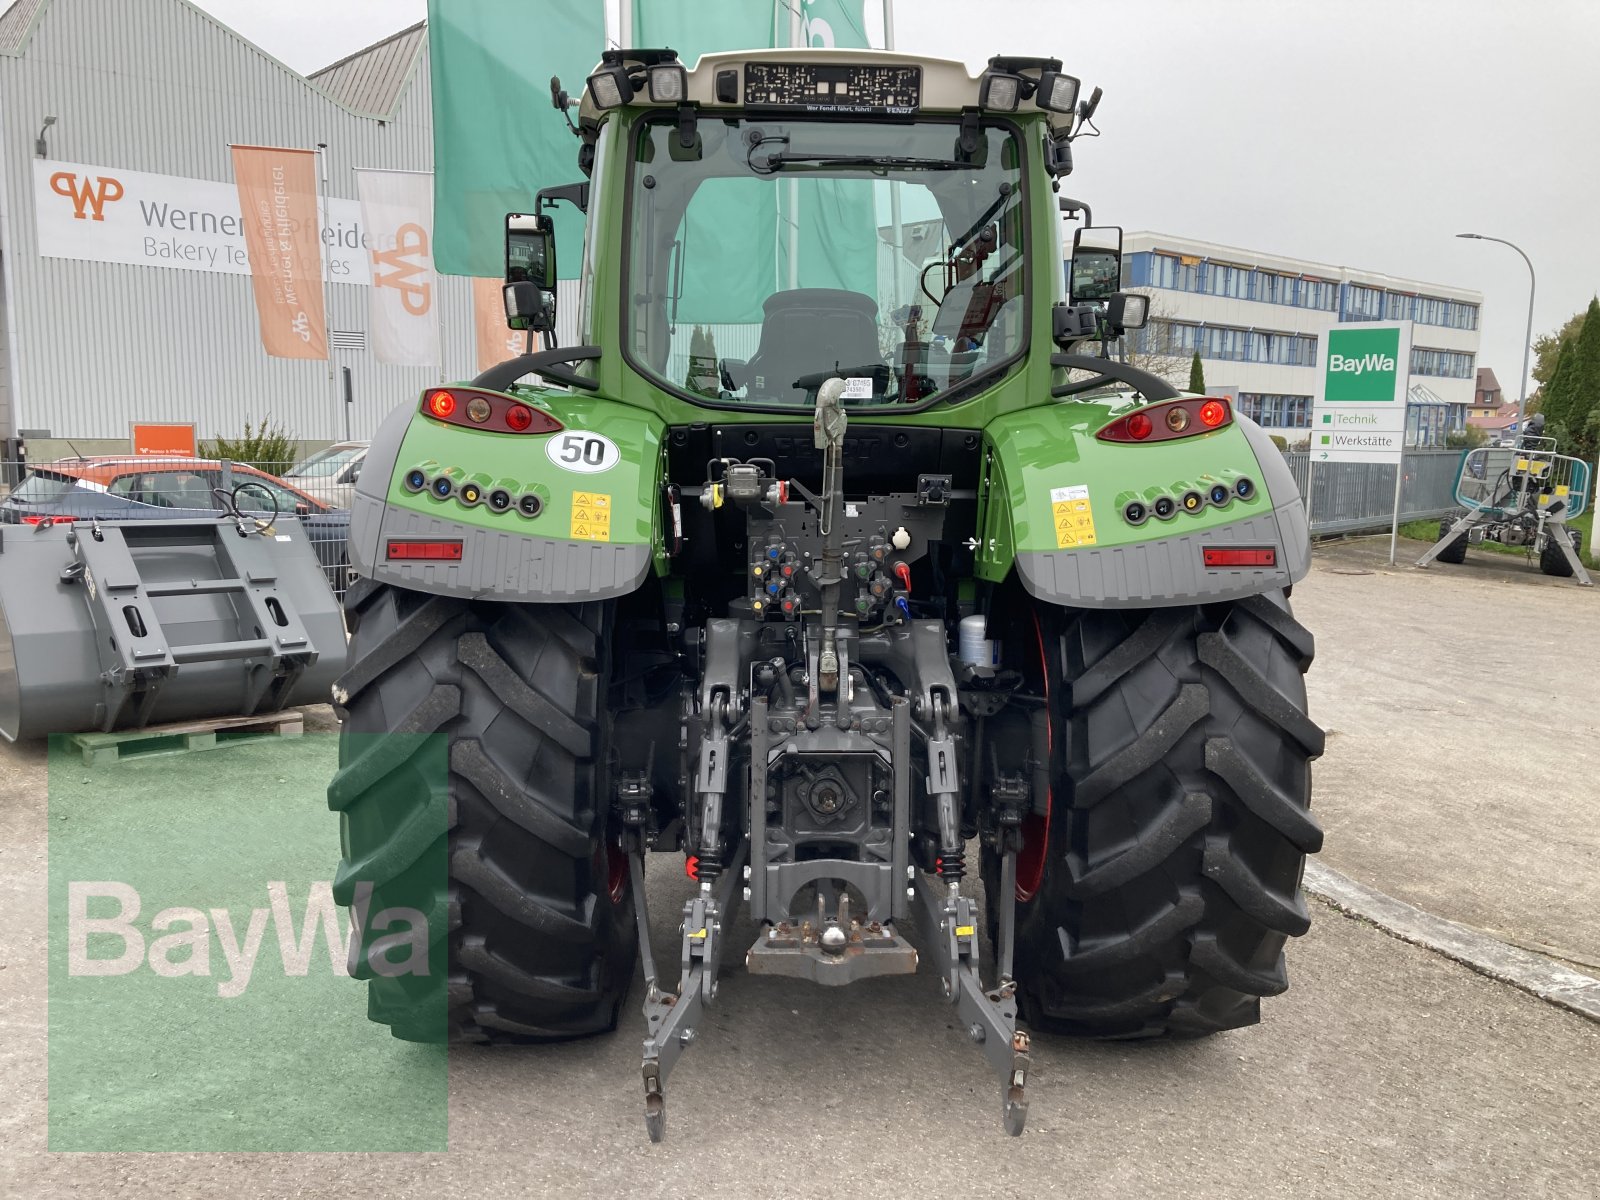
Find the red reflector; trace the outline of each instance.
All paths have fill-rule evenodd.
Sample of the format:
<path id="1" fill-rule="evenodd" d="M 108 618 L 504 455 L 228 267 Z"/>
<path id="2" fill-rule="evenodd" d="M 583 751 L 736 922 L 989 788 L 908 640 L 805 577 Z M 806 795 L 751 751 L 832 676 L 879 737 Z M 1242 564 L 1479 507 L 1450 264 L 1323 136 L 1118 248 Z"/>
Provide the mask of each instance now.
<path id="1" fill-rule="evenodd" d="M 1153 423 L 1148 415 L 1142 412 L 1131 414 L 1126 421 L 1126 429 L 1129 436 L 1137 440 L 1143 440 L 1149 436 L 1153 428 Z"/>
<path id="2" fill-rule="evenodd" d="M 71 524 L 76 518 L 68 516 L 56 516 L 52 517 L 38 516 L 23 517 L 23 523 L 36 526 L 48 520 L 52 525 Z"/>
<path id="3" fill-rule="evenodd" d="M 519 432 L 524 431 L 532 425 L 534 415 L 532 409 L 520 404 L 514 404 L 506 410 L 506 421 L 511 430 Z"/>
<path id="4" fill-rule="evenodd" d="M 1271 547 L 1260 548 L 1242 547 L 1204 547 L 1203 552 L 1203 563 L 1208 568 L 1237 567 L 1276 567 L 1276 549 Z"/>
<path id="5" fill-rule="evenodd" d="M 387 559 L 395 560 L 461 561 L 463 554 L 463 544 L 461 540 L 439 541 L 412 541 L 390 540 L 387 545 Z"/>
<path id="6" fill-rule="evenodd" d="M 1205 426 L 1214 428 L 1224 423 L 1227 418 L 1228 412 L 1227 406 L 1224 402 L 1212 399 L 1205 402 L 1200 408 L 1200 420 Z"/>
<path id="7" fill-rule="evenodd" d="M 685 869 L 688 879 L 699 882 L 699 857 L 695 855 L 686 856 Z"/>

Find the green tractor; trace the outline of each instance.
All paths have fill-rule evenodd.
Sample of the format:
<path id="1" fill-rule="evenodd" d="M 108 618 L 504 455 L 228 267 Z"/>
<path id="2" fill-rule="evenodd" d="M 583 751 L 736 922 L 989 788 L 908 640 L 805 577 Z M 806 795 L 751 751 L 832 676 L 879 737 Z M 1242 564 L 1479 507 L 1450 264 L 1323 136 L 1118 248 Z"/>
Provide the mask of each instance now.
<path id="1" fill-rule="evenodd" d="M 666 1077 L 713 1005 L 741 902 L 757 927 L 746 970 L 829 986 L 914 970 L 926 954 L 958 1019 L 998 1074 L 1004 1127 L 1022 1131 L 1031 1034 L 1192 1038 L 1257 1022 L 1261 998 L 1285 990 L 1284 940 L 1308 930 L 1302 867 L 1323 836 L 1309 812 L 1310 764 L 1325 740 L 1305 711 L 1313 638 L 1291 615 L 1287 595 L 1309 568 L 1308 524 L 1295 483 L 1270 439 L 1222 399 L 1188 395 L 1105 351 L 1146 319 L 1145 297 L 1120 291 L 1120 231 L 1079 227 L 1067 273 L 1062 213 L 1088 210 L 1058 193 L 1097 103 L 1052 59 L 998 57 L 975 79 L 962 64 L 882 52 L 775 50 L 705 56 L 690 70 L 669 50 L 608 50 L 577 106 L 581 183 L 551 188 L 507 223 L 507 312 L 542 348 L 394 411 L 374 438 L 352 515 L 351 666 L 336 692 L 345 735 L 329 803 L 343 815 L 339 898 L 357 911 L 402 905 L 429 930 L 435 970 L 403 970 L 371 929 L 354 940 L 353 973 L 369 981 L 370 1015 L 402 1038 L 528 1043 L 611 1031 L 642 960 L 645 1120 L 654 1141 L 664 1132 Z M 646 850 L 688 872 L 676 987 L 659 977 L 647 937 Z M 554 203 L 581 208 L 586 221 L 573 345 L 555 345 Z M 436 779 L 419 761 L 441 742 L 448 749 Z"/>

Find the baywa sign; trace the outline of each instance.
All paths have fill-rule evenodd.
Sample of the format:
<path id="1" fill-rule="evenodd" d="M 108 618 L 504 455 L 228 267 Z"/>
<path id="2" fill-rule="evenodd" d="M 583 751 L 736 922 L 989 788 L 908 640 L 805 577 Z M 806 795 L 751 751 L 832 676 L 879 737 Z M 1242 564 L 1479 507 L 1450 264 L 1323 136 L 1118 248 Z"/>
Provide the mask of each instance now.
<path id="1" fill-rule="evenodd" d="M 43 257 L 245 275 L 250 272 L 236 184 L 162 175 L 110 167 L 45 160 L 34 160 L 34 191 L 38 252 Z M 370 285 L 367 251 L 393 249 L 373 245 L 362 226 L 359 202 L 329 197 L 322 237 L 324 266 L 329 281 Z"/>
<path id="2" fill-rule="evenodd" d="M 1327 334 L 1327 362 L 1325 378 L 1325 402 L 1330 405 L 1357 403 L 1390 403 L 1395 402 L 1397 383 L 1410 374 L 1400 369 L 1403 343 L 1401 328 L 1390 326 L 1374 328 L 1334 329 Z"/>

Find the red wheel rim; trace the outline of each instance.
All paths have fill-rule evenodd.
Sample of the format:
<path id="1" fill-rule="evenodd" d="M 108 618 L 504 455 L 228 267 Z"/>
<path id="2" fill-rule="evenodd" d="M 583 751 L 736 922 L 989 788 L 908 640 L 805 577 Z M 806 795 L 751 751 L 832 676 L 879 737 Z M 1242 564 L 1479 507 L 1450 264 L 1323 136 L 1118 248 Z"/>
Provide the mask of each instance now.
<path id="1" fill-rule="evenodd" d="M 1021 902 L 1030 901 L 1041 887 L 1046 864 L 1049 843 L 1050 813 L 1053 806 L 1053 790 L 1047 782 L 1046 808 L 1043 816 L 1031 812 L 1025 819 L 1022 827 L 1023 845 L 1018 854 L 1016 892 L 1016 899 Z M 1046 778 L 1050 779 L 1049 764 L 1053 763 L 1053 745 L 1054 723 L 1050 702 L 1050 681 L 1041 624 L 1036 607 L 1031 609 L 1039 666 L 1039 675 L 1045 701 L 1048 758 Z"/>

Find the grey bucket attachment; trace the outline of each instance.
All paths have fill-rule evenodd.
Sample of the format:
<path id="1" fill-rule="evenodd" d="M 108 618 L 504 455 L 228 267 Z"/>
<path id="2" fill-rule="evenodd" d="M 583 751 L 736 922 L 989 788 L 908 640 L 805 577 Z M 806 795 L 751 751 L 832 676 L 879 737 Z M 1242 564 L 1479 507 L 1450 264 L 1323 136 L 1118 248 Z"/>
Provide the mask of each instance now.
<path id="1" fill-rule="evenodd" d="M 325 702 L 347 659 L 343 615 L 299 523 L 284 520 L 271 532 L 243 534 L 234 522 L 132 522 L 92 526 L 0 526 L 0 733 L 12 741 L 55 733 L 130 730 L 156 723 L 270 713 L 289 706 Z"/>

